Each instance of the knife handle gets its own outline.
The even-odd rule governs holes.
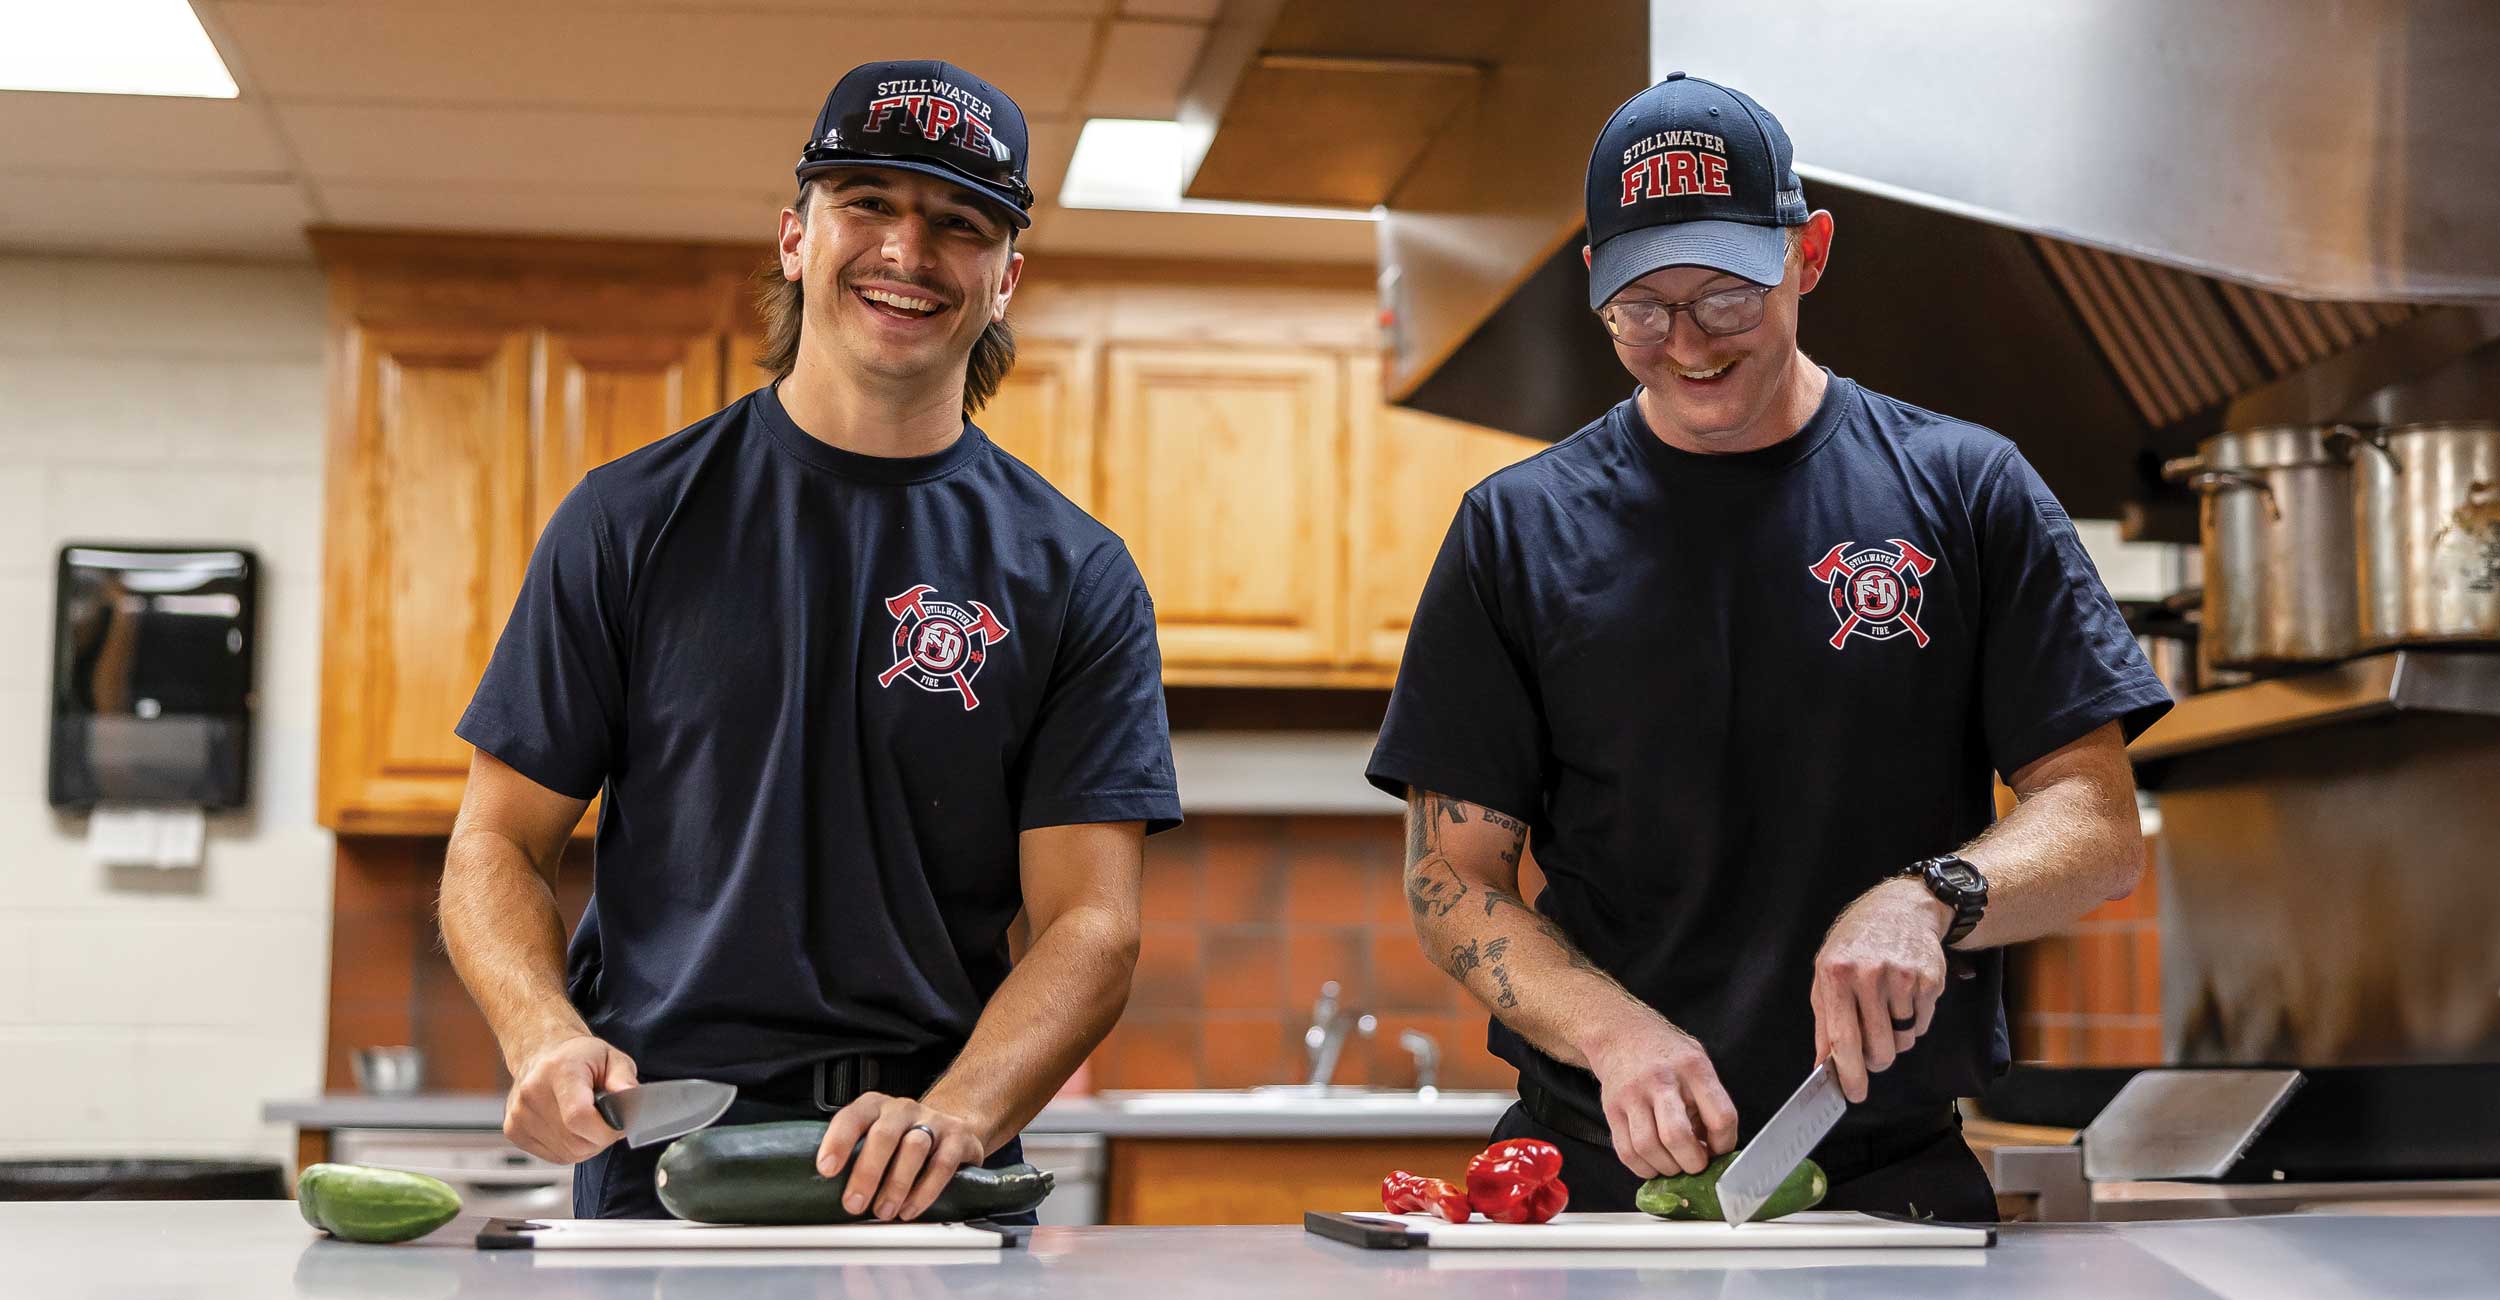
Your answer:
[[[626,1126],[613,1105],[614,1093],[603,1091],[594,1093],[594,1108],[604,1121],[613,1129],[622,1132]]]

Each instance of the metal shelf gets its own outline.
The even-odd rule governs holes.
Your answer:
[[[2323,725],[2403,711],[2473,714],[2500,717],[2500,650],[2400,650],[2352,660],[2322,670],[2189,696],[2132,743],[2129,756],[2137,762],[2173,757]]]

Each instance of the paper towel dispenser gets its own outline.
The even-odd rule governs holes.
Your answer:
[[[248,802],[257,604],[257,557],[242,548],[72,544],[61,548],[57,571],[48,799],[56,808],[86,809],[99,802],[166,803],[233,809]]]

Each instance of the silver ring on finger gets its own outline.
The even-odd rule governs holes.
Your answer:
[[[933,1128],[924,1123],[918,1123],[908,1127],[905,1131],[906,1135],[915,1131],[926,1135],[932,1147],[938,1144],[939,1139]]]

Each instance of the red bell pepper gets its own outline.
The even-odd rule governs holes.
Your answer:
[[[1472,1159],[1465,1174],[1469,1207],[1493,1221],[1509,1223],[1544,1223],[1563,1210],[1568,1201],[1568,1189],[1561,1179],[1562,1155],[1552,1144],[1530,1138],[1496,1143]]]
[[[1446,1180],[1425,1177],[1398,1169],[1383,1179],[1382,1196],[1384,1208],[1394,1213],[1429,1212],[1451,1223],[1465,1223],[1470,1217],[1469,1197]]]

